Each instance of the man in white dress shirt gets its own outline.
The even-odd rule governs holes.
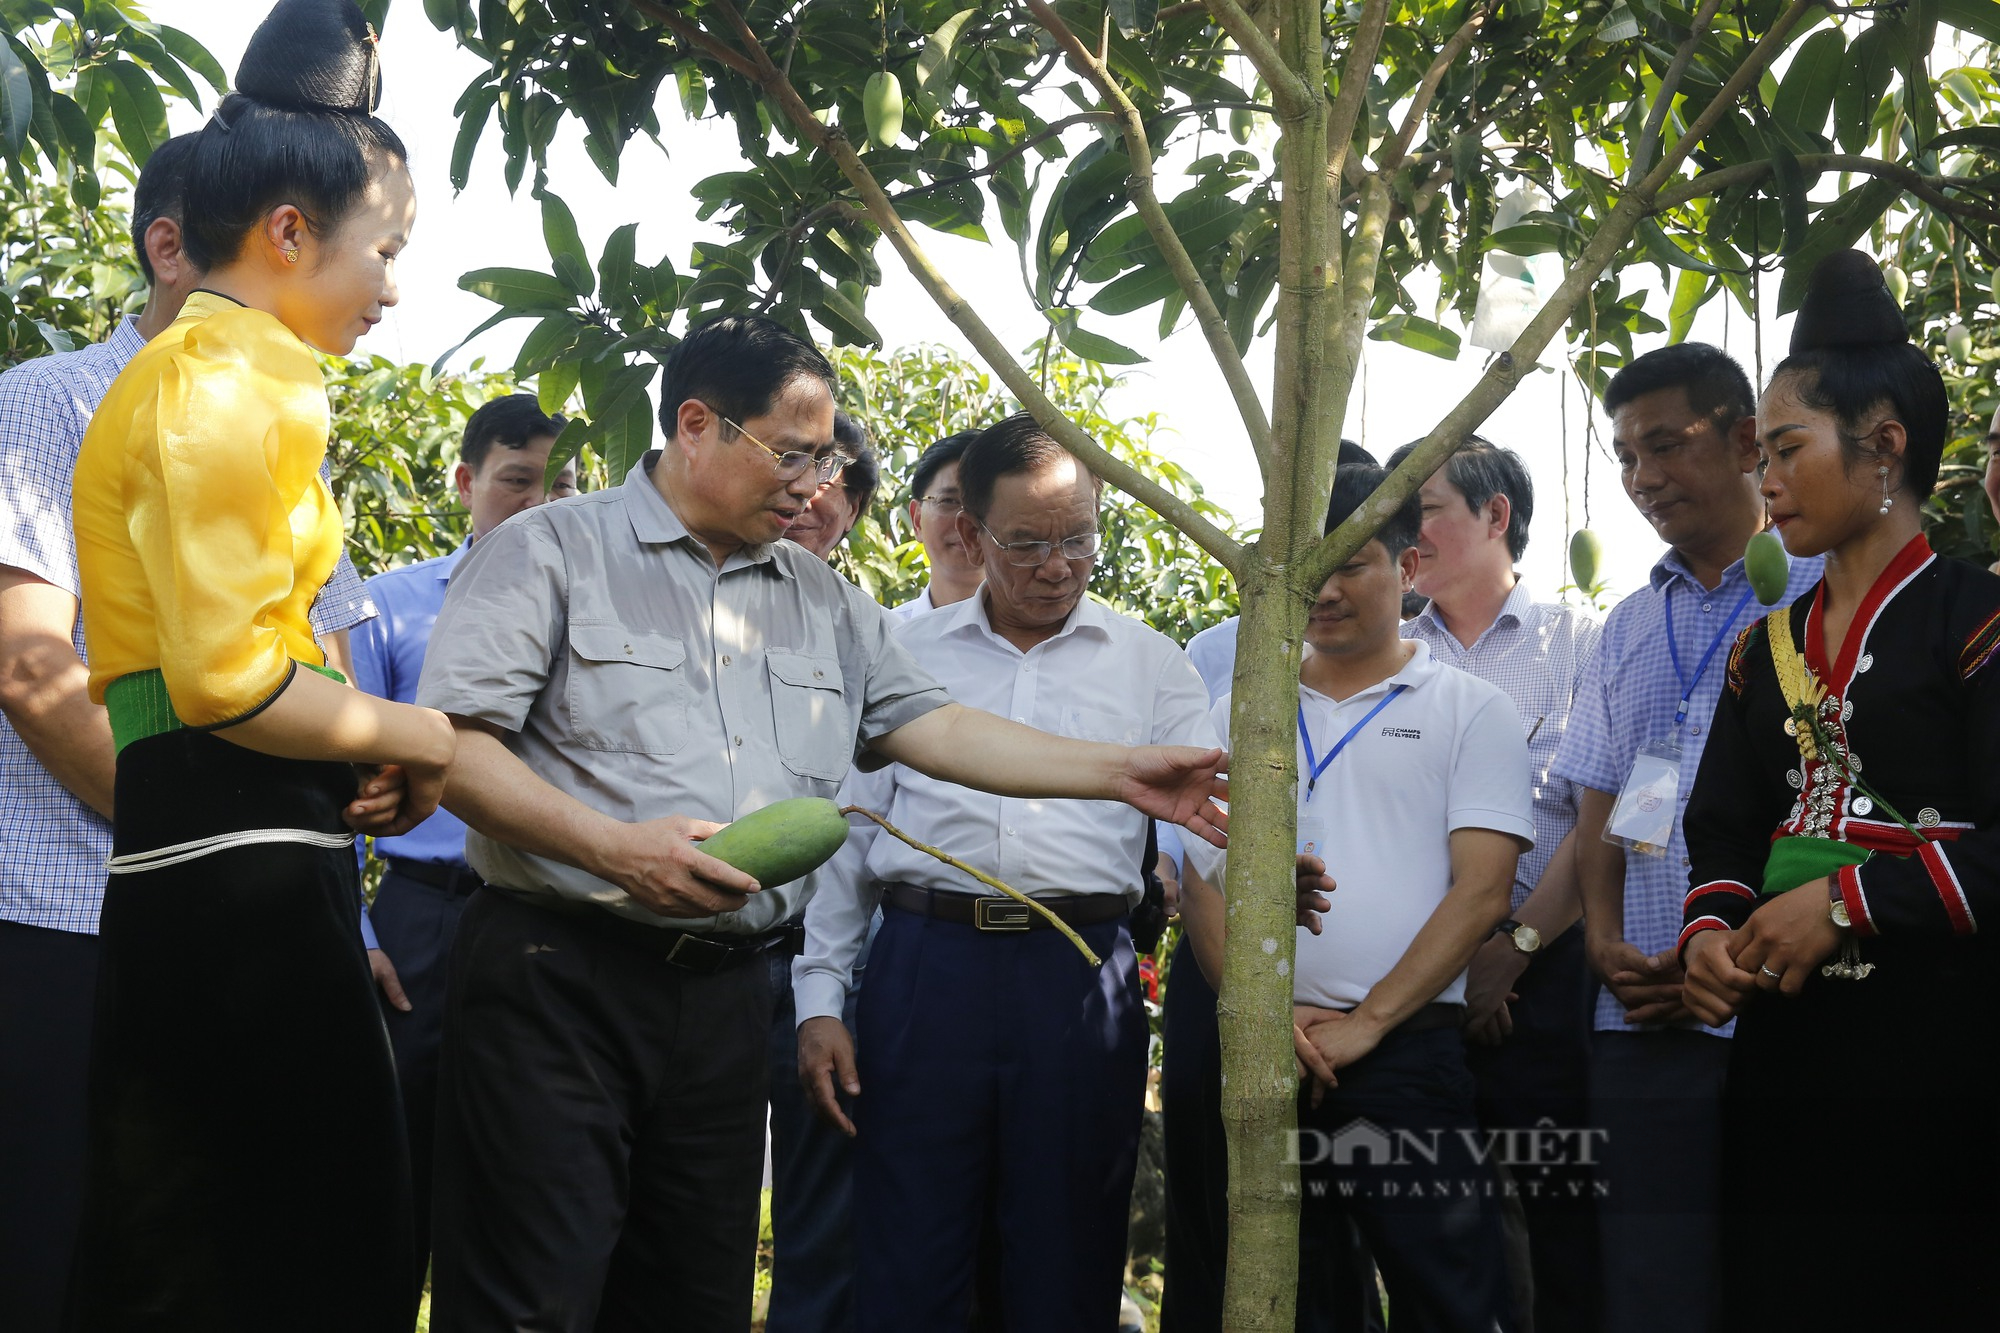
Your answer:
[[[900,765],[849,779],[841,800],[878,811],[909,833],[1039,899],[1074,928],[1104,962],[1094,967],[1038,914],[868,825],[825,870],[806,916],[807,945],[795,968],[801,1076],[822,1113],[857,1134],[854,1195],[857,1329],[869,1331],[964,1327],[983,1217],[992,1207],[1002,1248],[998,1299],[1008,1327],[1055,1329],[1115,1328],[1126,1255],[1126,1221],[1141,1121],[1148,1031],[1126,917],[1139,898],[1147,821],[1110,802],[1004,799],[927,778]],[[1084,597],[1098,547],[1096,480],[1023,413],[984,430],[959,461],[960,537],[984,562],[984,592],[905,624],[898,639],[961,700],[1070,736],[1124,742],[1208,743],[1207,694],[1173,641]],[[885,908],[859,997],[858,1054],[838,1016],[876,902]]]
[[[1380,1270],[1397,1324],[1444,1333],[1490,1333],[1515,1327],[1502,1257],[1496,1177],[1479,1135],[1461,1031],[1468,963],[1506,913],[1518,855],[1532,846],[1527,746],[1512,703],[1496,686],[1433,659],[1426,643],[1398,638],[1400,602],[1417,567],[1418,514],[1406,505],[1323,587],[1309,617],[1299,690],[1298,840],[1302,857],[1317,855],[1336,885],[1320,922],[1298,937],[1293,986],[1303,1059],[1316,1071],[1302,1095],[1298,1155],[1304,1169],[1301,1269],[1346,1287],[1335,1303],[1335,1327],[1358,1328],[1377,1295],[1352,1253],[1335,1253],[1352,1233],[1331,1223],[1350,1218]],[[1184,914],[1203,971],[1218,981],[1225,930],[1219,884],[1223,861],[1190,838]],[[1328,531],[1354,511],[1384,478],[1381,469],[1340,468],[1327,521]],[[1228,726],[1227,698],[1214,706],[1217,728]]]
[[[968,430],[937,440],[920,454],[912,475],[909,514],[912,528],[924,549],[929,573],[927,585],[915,598],[893,609],[893,614],[905,619],[965,600],[978,590],[984,571],[976,550],[968,549],[959,532],[958,516],[963,509],[958,474],[960,458],[980,432]]]

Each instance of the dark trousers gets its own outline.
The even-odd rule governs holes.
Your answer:
[[[757,1236],[771,1004],[770,975],[757,955],[708,975],[685,971],[591,919],[532,905],[485,887],[466,906],[452,954],[438,1097],[433,1236],[433,1333],[741,1333],[749,1324]]]
[[[58,1328],[84,1188],[88,1071],[99,954],[98,937],[0,920],[0,1328],[13,1333],[52,1333]]]
[[[769,966],[775,999],[769,1049],[772,1162],[771,1225],[774,1255],[765,1333],[847,1333],[853,1325],[852,1141],[815,1113],[798,1079],[796,1018],[789,951],[772,950]],[[851,1033],[855,1023],[856,992],[850,991],[843,1018]]]
[[[1396,1333],[1489,1333],[1514,1327],[1502,1247],[1497,1173],[1483,1152],[1474,1109],[1474,1087],[1456,1025],[1420,1031],[1393,1030],[1370,1054],[1344,1069],[1317,1109],[1301,1094],[1302,1217],[1318,1214],[1349,1219],[1381,1272]],[[1359,1330],[1378,1296],[1351,1252],[1338,1253],[1339,1230],[1322,1225],[1314,1234],[1335,1236],[1335,1253],[1315,1249],[1302,1224],[1301,1282],[1322,1271],[1336,1284],[1335,1327]]]
[[[1525,1227],[1529,1271],[1513,1284],[1533,1290],[1532,1333],[1587,1333],[1597,1327],[1601,1306],[1596,1211],[1594,1202],[1596,1141],[1589,1131],[1589,1043],[1594,990],[1587,968],[1580,922],[1542,948],[1514,987],[1519,999],[1510,1005],[1513,1032],[1499,1047],[1469,1046],[1466,1055],[1477,1085],[1479,1122],[1486,1130],[1534,1131],[1543,1135],[1533,1162],[1515,1161],[1511,1168],[1511,1197],[1518,1201]]]
[[[1597,1174],[1605,1189],[1598,1205],[1606,1333],[1703,1333],[1715,1327],[1718,1302],[1718,1200],[1721,1142],[1721,1099],[1730,1053],[1730,1041],[1705,1032],[1672,1029],[1637,1032],[1598,1031],[1593,1037],[1589,1124],[1603,1133]]]
[[[412,1009],[405,1013],[378,997],[393,1051],[409,1140],[415,1213],[414,1283],[420,1291],[428,1267],[430,1248],[431,1185],[439,1051],[443,1036],[448,958],[467,894],[420,881],[398,871],[393,861],[385,872],[369,914],[381,946],[395,968]]]
[[[1220,1333],[1222,1319],[1227,1242],[1227,1145],[1221,1110],[1221,1055],[1215,992],[1199,969],[1189,938],[1183,933],[1172,955],[1162,1003],[1162,1084],[1166,1226],[1166,1273],[1161,1308],[1161,1333]],[[1302,1333],[1333,1333],[1336,1290],[1326,1265],[1302,1267],[1295,1327]],[[1317,1254],[1336,1247],[1351,1254],[1373,1284],[1373,1267],[1364,1249],[1351,1239],[1351,1223],[1316,1211],[1301,1216],[1303,1250]],[[1380,1329],[1379,1304],[1367,1328]]]
[[[999,1307],[1007,1330],[1026,1333],[1115,1329],[1125,1270],[1128,1214],[1142,1115],[1147,1029],[1134,955],[1123,919],[1078,929],[1104,962],[1093,969],[1061,934],[1047,930],[999,934],[890,909],[873,946],[858,1009],[859,1096],[855,1102],[856,1323],[870,1333],[934,1333],[966,1326],[982,1222],[990,1199],[1001,1239]]]

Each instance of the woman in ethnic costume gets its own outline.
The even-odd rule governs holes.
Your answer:
[[[106,703],[117,748],[113,855],[102,917],[102,958],[93,1044],[89,1182],[66,1324],[81,1333],[407,1333],[414,1321],[408,1165],[391,1058],[360,939],[353,829],[393,834],[434,809],[454,744],[443,715],[362,695],[327,669],[307,616],[342,547],[340,514],[319,474],[328,439],[328,400],[313,349],[343,355],[396,298],[392,263],[412,224],[415,201],[400,142],[371,112],[378,87],[374,35],[351,0],[282,0],[252,38],[236,83],[192,150],[183,213],[188,254],[209,276],[178,318],[118,376],[91,424],[76,468],[74,505],[92,697]]]
[[[1978,923],[2000,918],[2000,577],[1931,552],[1918,513],[1937,476],[1947,425],[1946,395],[1936,368],[1911,343],[1874,262],[1848,251],[1816,270],[1785,361],[1775,371],[1758,409],[1766,501],[1789,553],[1827,557],[1822,583],[1739,638],[1684,819],[1691,867],[1683,945],[1688,1007],[1713,1027],[1738,1018],[1724,1100],[1724,1315],[1730,1329],[2000,1328],[1991,1259],[2000,1240],[2000,1028],[1991,1017],[2000,958]]]

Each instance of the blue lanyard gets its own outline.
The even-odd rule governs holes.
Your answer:
[[[1398,684],[1373,708],[1342,736],[1323,759],[1316,759],[1302,704],[1298,708],[1297,725],[1306,753],[1308,773],[1307,799],[1310,800],[1318,779],[1358,733],[1401,694],[1410,687],[1406,684]]]
[[[1681,693],[1674,720],[1675,728],[1680,727],[1685,722],[1691,703],[1691,697],[1705,673],[1723,640],[1731,635],[1736,621],[1750,601],[1754,590],[1747,589],[1727,619],[1718,630],[1701,658],[1692,678],[1688,677],[1682,665],[1673,624],[1673,596],[1670,588],[1665,599],[1665,620],[1671,660],[1681,685]]]

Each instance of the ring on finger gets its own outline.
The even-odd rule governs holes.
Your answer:
[[[1761,974],[1774,980],[1782,981],[1782,974],[1772,970],[1768,965],[1760,965],[1759,970]]]

